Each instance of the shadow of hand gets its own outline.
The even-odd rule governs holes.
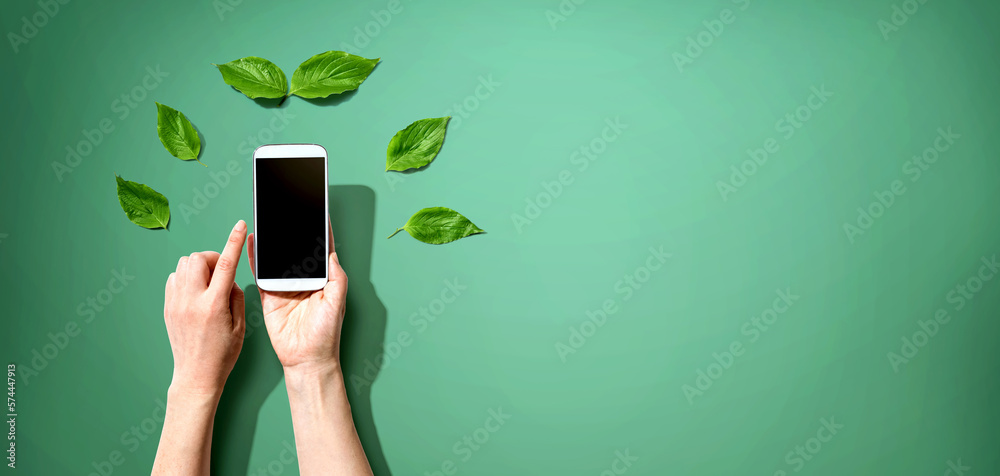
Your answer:
[[[259,411],[264,402],[276,387],[282,376],[282,368],[273,350],[264,323],[259,294],[256,285],[249,285],[244,288],[246,307],[245,312],[247,327],[241,354],[228,379],[216,415],[212,446],[211,473],[215,475],[247,475],[248,468]]]

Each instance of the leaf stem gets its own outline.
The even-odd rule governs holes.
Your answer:
[[[277,105],[278,106],[280,107],[285,101],[289,96],[287,93],[286,95],[284,95]]]
[[[404,230],[405,227],[401,228],[399,228],[393,233],[387,237],[387,239],[391,238],[401,231]]]
[[[200,161],[200,159],[196,158],[195,161],[207,168],[207,165]]]

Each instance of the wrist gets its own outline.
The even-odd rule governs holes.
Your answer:
[[[175,369],[168,390],[168,399],[172,397],[176,400],[206,401],[217,400],[221,397],[226,378],[216,379],[194,378],[182,371]]]
[[[167,395],[167,402],[168,406],[172,404],[182,404],[186,406],[217,406],[222,394],[222,388],[202,388],[183,385],[173,381],[168,388]]]
[[[295,390],[304,390],[337,382],[343,382],[342,371],[339,362],[332,360],[327,361],[323,361],[303,363],[283,367],[286,385],[290,391]]]

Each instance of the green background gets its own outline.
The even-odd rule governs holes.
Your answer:
[[[23,474],[90,474],[118,450],[125,461],[112,474],[140,474],[150,469],[160,428],[152,418],[170,380],[172,361],[161,313],[163,283],[180,255],[221,247],[233,223],[252,216],[248,135],[273,143],[316,142],[329,149],[332,217],[352,288],[343,355],[348,379],[405,331],[413,339],[366,385],[350,385],[356,421],[377,474],[425,474],[452,460],[460,474],[600,474],[611,469],[618,450],[636,457],[627,474],[944,474],[958,460],[973,474],[998,474],[996,316],[1000,284],[988,280],[961,309],[947,297],[1000,248],[995,212],[999,177],[997,2],[929,0],[886,38],[877,22],[892,22],[894,1],[563,2],[564,21],[551,24],[557,0],[489,2],[407,0],[359,53],[383,61],[357,92],[321,101],[254,102],[225,85],[212,64],[252,55],[271,59],[289,74],[309,56],[349,45],[389,1],[313,2],[246,0],[228,9],[203,2],[68,2],[19,49],[3,46],[4,167],[0,187],[0,286],[5,307],[2,358],[18,365],[17,471]],[[294,464],[279,461],[284,442],[293,442],[287,395],[263,328],[254,328],[227,388],[216,423],[215,474],[298,474]],[[468,101],[435,163],[414,175],[386,175],[383,152],[393,134],[418,118],[459,115],[452,105]],[[451,206],[489,232],[441,247],[422,244],[403,234],[384,240],[418,208]],[[171,199],[171,230],[146,231],[128,222],[116,199],[113,173],[149,185]],[[171,158],[156,138],[154,100],[183,111],[204,135],[203,166]],[[849,239],[843,228],[896,179],[907,189],[863,234]],[[717,186],[771,137],[781,146],[736,192],[723,197]],[[911,360],[894,368],[889,359],[941,308],[951,317]],[[619,310],[563,360],[556,349],[609,298]],[[114,127],[71,172],[59,177],[52,167],[106,118]],[[903,166],[950,127],[960,137],[914,182]],[[684,391],[736,340],[745,350],[702,394],[689,400]],[[454,445],[475,432],[497,406],[512,417],[465,461]],[[753,342],[743,326],[772,307],[778,288],[801,297]],[[821,85],[834,94],[788,139],[775,123],[804,105]],[[674,60],[727,8],[736,18],[683,69]],[[565,171],[573,180],[520,230],[513,220]],[[616,117],[628,127],[583,171],[576,161]],[[1,32],[16,32],[42,8],[34,1],[6,3]],[[824,418],[844,426],[800,466],[793,451],[817,435]],[[419,314],[446,290],[445,279],[468,287],[424,328]],[[90,322],[77,309],[90,298],[113,298]],[[655,272],[642,271],[652,246],[673,255]],[[231,160],[241,168],[220,191],[208,184]],[[120,294],[101,292],[121,269],[135,277]],[[648,280],[626,300],[619,281],[637,272]],[[168,73],[152,90],[141,87],[148,67]],[[123,93],[141,97],[125,118],[118,101]],[[253,281],[244,256],[237,281],[251,291]],[[482,77],[500,84],[473,102]],[[59,337],[70,322],[80,334]],[[213,195],[202,204],[194,190]]]

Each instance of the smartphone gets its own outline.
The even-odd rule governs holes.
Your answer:
[[[313,144],[277,144],[259,146],[253,153],[254,250],[255,278],[258,288],[268,291],[308,291],[322,289],[328,281],[329,228],[328,191],[328,156],[325,147]]]

